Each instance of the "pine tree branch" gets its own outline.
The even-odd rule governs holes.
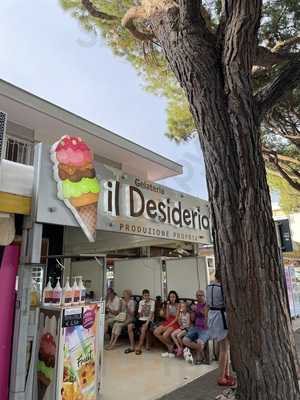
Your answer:
[[[266,162],[268,162],[273,165],[273,167],[277,170],[280,175],[289,185],[295,189],[295,190],[300,191],[300,184],[298,181],[298,176],[296,175],[291,176],[288,172],[283,169],[279,162],[279,160],[278,156],[276,152],[271,152],[271,150],[268,154],[267,152],[263,150],[263,156]],[[298,170],[297,173],[298,175]]]
[[[267,67],[271,66],[275,64],[279,64],[283,62],[288,60],[288,57],[272,51],[269,49],[263,46],[258,46],[257,48],[255,62],[254,60],[254,65],[257,66]]]
[[[151,33],[146,33],[139,30],[137,28],[135,24],[137,19],[145,19],[146,15],[145,10],[140,6],[136,7],[134,7],[130,8],[124,16],[122,20],[122,26],[129,30],[133,36],[137,39],[141,41],[151,41],[154,39],[154,35]]]
[[[277,163],[276,166],[276,168],[280,174],[289,184],[292,187],[296,190],[300,192],[300,183],[290,177],[290,175],[281,167],[279,163]]]
[[[295,176],[299,179],[300,179],[300,172],[299,171],[294,169],[295,168],[290,168]]]
[[[105,20],[119,20],[119,17],[107,14],[102,12],[98,10],[90,0],[81,0],[81,3],[83,6],[89,13],[93,17]]]
[[[284,41],[279,42],[273,47],[272,52],[273,53],[279,54],[283,55],[290,51],[291,48],[296,45],[300,43],[300,34],[296,36],[288,39]]]
[[[292,163],[300,166],[300,160],[287,156],[279,154],[263,146],[262,149],[263,153],[271,156],[275,158],[280,161],[288,163]]]
[[[277,76],[270,82],[257,92],[255,97],[260,114],[261,118],[269,111],[291,91],[300,85],[300,56],[296,54],[296,56],[284,65],[280,70]]]

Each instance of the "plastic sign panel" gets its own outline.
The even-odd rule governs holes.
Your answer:
[[[94,242],[96,234],[97,214],[97,207],[100,188],[93,163],[93,155],[90,149],[87,145],[80,137],[74,136],[64,136],[52,146],[50,150],[51,158],[54,164],[53,170],[54,178],[57,183],[57,195],[60,200],[64,201],[65,205],[70,209],[90,242]]]
[[[80,138],[69,137],[59,141],[51,150],[51,160],[46,146],[39,144],[36,153],[40,152],[36,186],[36,222],[49,223],[67,226],[81,226],[89,240],[95,238],[95,226],[99,230],[164,239],[207,244],[211,244],[209,206],[207,201],[174,190],[165,186],[133,176],[128,175],[118,169],[96,162],[80,168],[72,164],[81,162],[73,159],[75,149],[78,144],[85,149],[87,156],[83,156],[86,163],[91,161],[90,151]],[[81,209],[86,206],[93,205],[93,225],[88,225],[87,219],[83,217]],[[55,164],[54,181],[52,172],[53,166],[53,159]],[[52,155],[54,151],[58,152],[64,149],[64,153]],[[96,217],[97,212],[97,225],[95,225]],[[76,142],[70,144],[72,140]]]
[[[64,361],[64,371],[62,387],[61,391],[62,395],[62,400],[96,400],[97,396],[97,356],[96,349],[98,312],[97,305],[91,305],[84,308],[82,325],[78,326],[70,327],[65,328]]]
[[[57,335],[59,316],[59,311],[45,310],[41,310],[40,317],[40,321],[39,344],[38,349],[37,372],[37,378],[38,400],[50,400],[55,399],[56,383],[56,371],[58,363],[58,339]]]

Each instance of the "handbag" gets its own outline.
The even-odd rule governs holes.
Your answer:
[[[125,322],[126,318],[126,312],[121,312],[117,315],[116,315],[114,320],[117,322]]]

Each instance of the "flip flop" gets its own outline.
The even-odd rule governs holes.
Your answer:
[[[134,352],[134,350],[130,348],[128,348],[123,352],[126,354],[128,354]]]
[[[142,351],[140,350],[136,350],[135,353],[137,355],[141,355],[142,353]]]

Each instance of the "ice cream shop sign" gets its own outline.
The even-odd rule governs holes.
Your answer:
[[[121,171],[94,161],[91,150],[81,138],[73,136],[64,136],[51,147],[49,156],[49,150],[43,145],[39,145],[39,172],[36,184],[36,220],[40,222],[51,223],[69,226],[75,226],[79,224],[89,241],[94,241],[96,236],[96,230],[119,232],[129,234],[164,238],[170,240],[180,240],[192,242],[210,243],[210,222],[207,202],[198,198],[179,192],[158,184],[125,174]]]
[[[96,174],[93,162],[93,155],[90,149],[87,145],[80,137],[72,136],[64,136],[51,147],[50,152],[51,160],[54,162],[53,173],[54,178],[57,183],[57,195],[71,211],[86,235],[90,242],[95,241],[97,217],[97,208],[100,186]]]
[[[185,207],[184,194],[180,200],[172,201],[171,197],[164,197],[165,190],[158,186],[143,181],[136,177],[133,184],[122,183],[122,179],[114,181],[110,180],[104,183],[104,211],[115,218],[125,216],[129,219],[127,223],[120,223],[119,228],[120,232],[127,232],[145,234],[149,234],[155,236],[162,236],[168,238],[197,241],[197,232],[204,231],[209,231],[209,220],[207,212],[207,207],[201,210],[200,205],[192,207]],[[145,221],[154,223],[155,227],[150,227],[145,226]],[[153,198],[147,191],[152,191],[157,195]],[[170,228],[174,229],[173,235],[170,235]],[[180,231],[183,227],[187,230],[184,232]],[[129,178],[123,175],[123,179]],[[140,187],[148,188],[146,190]]]

